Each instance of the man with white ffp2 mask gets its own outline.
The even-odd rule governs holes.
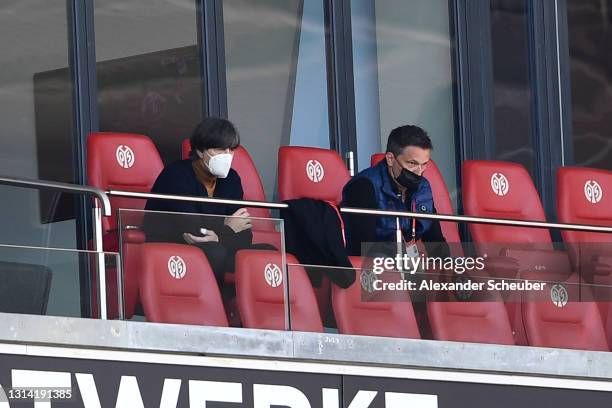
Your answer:
[[[247,209],[228,204],[159,200],[151,199],[147,201],[146,210],[161,212],[195,213],[212,216],[197,217],[186,215],[155,213],[146,212],[144,226],[148,241],[186,243],[198,246],[206,255],[220,286],[223,284],[225,272],[234,271],[234,257],[237,250],[244,249],[275,249],[270,246],[253,245],[250,215]],[[232,123],[227,120],[219,118],[206,118],[195,129],[190,139],[191,151],[189,159],[175,162],[166,167],[158,177],[152,189],[151,193],[243,200],[243,191],[241,180],[237,172],[231,168],[235,150],[240,144],[240,137]]]

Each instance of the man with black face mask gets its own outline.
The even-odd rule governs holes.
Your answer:
[[[399,211],[408,211],[428,213],[436,213],[430,184],[423,175],[430,158],[433,146],[430,139],[424,130],[415,125],[405,125],[392,130],[388,139],[385,157],[380,163],[362,171],[351,179],[343,189],[343,200],[340,206]],[[379,242],[396,242],[396,217],[367,216],[356,214],[344,214],[347,250],[350,255],[362,255],[362,243]],[[447,257],[450,253],[438,221],[422,219],[414,220],[405,217],[400,219],[403,240],[409,249],[411,243],[421,240],[425,245],[429,256]]]

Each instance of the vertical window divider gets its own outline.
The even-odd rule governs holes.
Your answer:
[[[200,71],[202,87],[202,102],[203,116],[228,117],[225,56],[223,10],[222,0],[196,0],[198,43],[198,48],[200,59]]]
[[[455,39],[454,67],[457,84],[455,102],[457,107],[455,113],[458,138],[457,169],[457,186],[462,186],[462,168],[461,164],[464,160],[483,159],[494,159],[495,141],[493,106],[493,77],[490,20],[490,1],[456,0],[450,0],[452,9],[452,34]],[[467,224],[463,223],[459,225],[460,236],[465,243],[470,241]],[[462,189],[458,187],[457,196],[457,214],[463,214],[462,199]]]
[[[325,11],[326,53],[328,80],[328,98],[330,129],[330,146],[344,156],[349,151],[353,151],[355,159],[354,167],[358,169],[357,156],[355,106],[354,78],[353,67],[351,17],[350,0],[324,0]]]
[[[456,41],[455,64],[455,72],[458,83],[457,89],[458,95],[457,101],[459,114],[458,120],[461,161],[472,159],[493,159],[495,150],[495,140],[493,106],[493,86],[490,17],[490,1],[453,0],[455,37]]]
[[[540,192],[545,211],[549,220],[556,220],[556,171],[564,162],[564,148],[563,144],[567,138],[568,133],[565,127],[565,118],[569,115],[564,115],[560,104],[564,102],[560,98],[564,90],[560,88],[560,72],[559,50],[561,45],[567,51],[567,43],[559,45],[557,0],[533,0],[528,2],[530,63],[530,81],[533,95],[532,108],[532,122],[534,126],[534,148],[536,152],[535,182]],[[565,135],[563,143],[560,139],[561,135]],[[565,105],[571,107],[569,99]]]
[[[77,184],[86,185],[87,181],[86,143],[89,133],[99,129],[97,98],[94,16],[93,11],[93,1],[67,0],[69,63],[70,77],[72,81],[73,125],[74,132],[73,147],[74,179]],[[88,248],[88,238],[92,229],[91,222],[91,202],[83,196],[75,196],[76,232],[77,248]],[[91,275],[89,271],[90,266],[87,257],[81,257],[79,261],[79,269],[82,317],[91,316],[92,310],[91,298],[92,288]]]

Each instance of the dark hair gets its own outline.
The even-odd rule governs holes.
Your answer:
[[[392,130],[388,138],[386,152],[392,152],[396,157],[401,154],[404,148],[408,146],[415,146],[424,149],[434,149],[431,140],[425,131],[420,127],[413,125],[403,125]]]
[[[240,144],[240,136],[232,123],[225,119],[214,117],[207,117],[198,124],[190,138],[190,143],[191,149],[190,156],[192,159],[197,157],[195,150],[203,151],[210,148],[227,149],[225,148],[236,149]]]

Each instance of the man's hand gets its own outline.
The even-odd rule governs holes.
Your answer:
[[[189,233],[183,233],[183,237],[186,242],[190,244],[194,244],[208,242],[218,242],[219,240],[217,235],[214,231],[203,228],[199,231],[203,234],[200,236]]]
[[[233,213],[231,217],[225,217],[224,224],[231,228],[236,234],[247,229],[252,228],[251,218],[247,218],[251,215],[248,212],[246,208],[242,208]],[[235,218],[237,217],[243,217],[241,218]]]

